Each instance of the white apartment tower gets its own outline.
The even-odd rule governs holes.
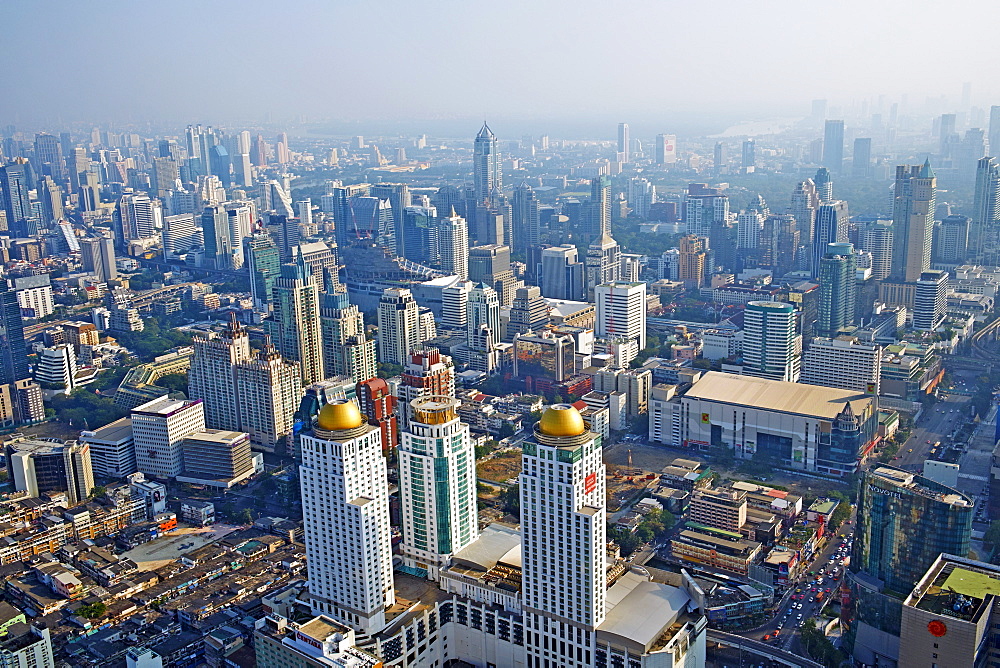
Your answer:
[[[743,375],[788,382],[798,382],[800,374],[801,354],[802,349],[801,335],[796,334],[796,313],[793,305],[782,302],[752,301],[747,304],[744,314],[743,347]]]
[[[500,303],[496,290],[483,283],[474,286],[468,295],[466,323],[467,343],[471,349],[475,347],[474,342],[481,326],[485,325],[490,328],[496,338],[500,334]]]
[[[242,432],[239,402],[234,395],[236,365],[250,360],[253,356],[246,328],[240,325],[233,314],[227,329],[219,333],[211,332],[206,337],[196,336],[193,341],[194,352],[188,376],[190,398],[199,399],[203,402],[206,425],[214,429]]]
[[[810,347],[803,352],[800,379],[801,383],[846,389],[868,394],[878,394],[881,376],[882,347],[878,344],[862,342],[853,337],[844,336],[835,338],[813,338]]]
[[[534,668],[589,668],[596,665],[596,629],[604,619],[607,605],[605,468],[596,435],[587,431],[579,411],[570,405],[560,404],[549,407],[535,427],[533,437],[523,443],[523,465],[520,481],[522,524],[522,603],[526,640],[527,666]]]
[[[467,305],[469,297],[474,285],[470,280],[459,280],[442,290],[442,304],[441,325],[446,328],[453,329],[466,329],[467,321]]]
[[[161,479],[175,477],[183,472],[183,461],[181,445],[186,436],[206,429],[204,407],[201,400],[180,400],[163,396],[136,407],[131,414],[131,420],[137,467],[140,472]]]
[[[340,399],[324,405],[311,431],[301,435],[301,463],[299,468],[309,574],[309,590],[314,614],[324,614],[368,636],[379,632],[386,626],[385,611],[395,603],[387,473],[379,427],[367,424],[354,401]]]
[[[468,226],[466,220],[456,215],[453,207],[450,215],[438,222],[438,242],[441,261],[441,269],[447,273],[456,275],[463,280],[468,278],[468,263],[469,253]]]
[[[456,412],[460,402],[452,397],[432,395],[416,399],[410,403],[411,417],[407,429],[401,433],[401,441],[398,450],[403,522],[403,554],[405,567],[436,581],[440,568],[450,565],[451,555],[464,549],[478,538],[475,453],[468,425],[460,421]]]
[[[237,363],[234,368],[236,397],[239,404],[240,430],[249,434],[251,445],[256,451],[275,452],[292,434],[295,416],[302,394],[302,382],[298,363],[285,360],[274,347],[267,336],[264,349],[253,358]]]
[[[611,341],[627,339],[632,344],[628,359],[625,363],[631,362],[646,346],[646,284],[641,282],[623,282],[617,281],[599,285],[595,288],[596,308],[596,321],[595,336]]]
[[[408,288],[386,288],[381,297],[378,310],[378,343],[379,361],[385,364],[406,364],[410,351],[420,343],[419,308]]]

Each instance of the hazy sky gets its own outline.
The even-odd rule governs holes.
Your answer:
[[[766,114],[803,115],[814,97],[842,105],[859,98],[908,93],[914,104],[944,93],[957,100],[963,81],[973,81],[974,102],[1000,104],[1000,67],[996,66],[996,32],[1000,7],[985,1],[928,2],[923,0],[717,1],[594,0],[481,2],[474,0],[401,1],[107,0],[7,1],[0,9],[8,65],[0,70],[0,121],[22,123],[106,120],[208,122],[299,115],[347,120],[476,118],[671,121],[692,116],[749,118]]]

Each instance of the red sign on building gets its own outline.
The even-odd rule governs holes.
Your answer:
[[[596,487],[597,477],[596,473],[590,473],[585,479],[585,493],[589,493],[593,491]]]

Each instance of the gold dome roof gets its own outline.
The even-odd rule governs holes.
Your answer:
[[[583,418],[578,410],[570,404],[555,404],[546,409],[539,422],[539,431],[544,435],[560,437],[577,436],[583,434],[586,429]]]
[[[339,431],[357,428],[364,423],[364,419],[357,405],[352,400],[338,399],[323,406],[319,413],[316,426],[321,429],[329,431]]]

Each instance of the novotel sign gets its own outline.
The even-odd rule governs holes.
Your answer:
[[[900,500],[902,499],[902,495],[899,491],[883,489],[872,484],[868,484],[868,488],[870,492],[879,494]]]

